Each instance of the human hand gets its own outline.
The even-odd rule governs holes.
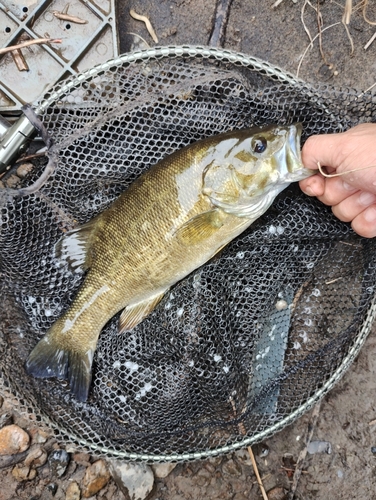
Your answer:
[[[319,173],[300,182],[300,187],[305,194],[316,197],[325,204],[331,206],[335,216],[344,222],[351,222],[352,228],[361,236],[370,238],[376,236],[376,124],[361,124],[343,133],[312,136],[308,138],[302,149],[302,162],[309,169],[318,169],[317,161],[330,174],[346,172],[356,169],[357,171],[349,173],[340,177],[325,178]],[[370,166],[375,166],[364,170],[358,170]]]

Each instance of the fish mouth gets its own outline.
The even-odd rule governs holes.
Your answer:
[[[286,179],[289,182],[294,182],[299,181],[311,176],[316,172],[308,169],[303,165],[301,155],[300,141],[303,128],[301,123],[297,123],[290,126],[289,128],[287,140],[286,165],[288,173]]]

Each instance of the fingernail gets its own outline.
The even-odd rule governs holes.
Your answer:
[[[314,193],[311,187],[309,186],[307,186],[303,191],[306,195],[310,196],[314,196]]]
[[[372,194],[374,193],[363,192],[359,194],[358,201],[361,205],[367,206],[375,202],[376,200],[376,195]]]
[[[374,207],[368,207],[364,212],[364,219],[368,222],[375,222],[376,220],[376,208]]]

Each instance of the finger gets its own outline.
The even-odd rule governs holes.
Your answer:
[[[343,136],[342,132],[337,134],[331,134],[310,136],[305,143],[302,149],[302,161],[306,168],[311,169],[317,169],[317,163],[319,162],[321,166],[328,166],[336,168],[338,165],[338,151],[343,140]]]
[[[351,221],[361,213],[365,211],[366,208],[376,203],[376,195],[372,193],[359,191],[354,194],[346,198],[336,205],[331,208],[335,216],[341,220],[347,222]]]
[[[351,224],[354,231],[358,233],[361,236],[368,238],[372,238],[376,236],[376,205],[372,205],[355,217]]]
[[[306,195],[311,196],[323,196],[325,189],[325,179],[320,175],[314,175],[310,177],[299,182],[300,188]]]
[[[359,190],[352,186],[347,183],[341,178],[332,178],[328,179],[325,179],[324,193],[318,196],[318,199],[325,204],[331,206],[339,204],[339,203],[355,193]]]

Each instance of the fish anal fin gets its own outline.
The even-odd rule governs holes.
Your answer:
[[[67,262],[73,271],[82,270],[87,270],[91,264],[91,253],[90,249],[93,239],[93,235],[95,231],[95,223],[91,221],[73,230],[66,233],[55,245],[55,253],[57,257]]]
[[[93,356],[93,350],[89,349],[86,353],[80,353],[65,349],[60,347],[48,333],[43,337],[30,354],[26,362],[25,367],[28,374],[38,378],[50,378],[55,377],[61,379],[68,379],[70,386],[70,390],[77,400],[83,402],[87,400],[89,390],[91,381],[91,372]]]
[[[133,305],[126,307],[121,314],[119,321],[119,333],[123,333],[131,330],[141,322],[144,318],[150,314],[163,297],[166,291],[166,289],[148,299]]]
[[[198,244],[214,234],[223,226],[226,215],[221,209],[214,209],[195,216],[186,222],[176,231],[176,235],[182,243],[187,245]]]

